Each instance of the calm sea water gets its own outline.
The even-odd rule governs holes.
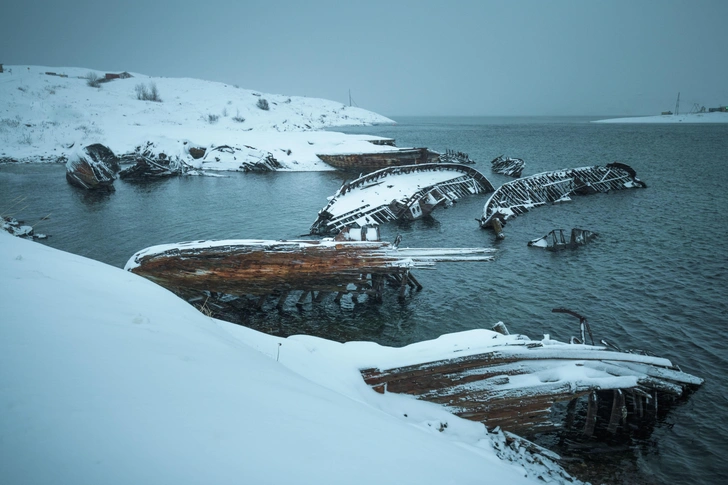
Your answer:
[[[631,165],[649,188],[576,198],[570,203],[538,208],[513,220],[505,228],[506,240],[496,241],[491,232],[481,230],[475,219],[481,215],[487,194],[463,199],[450,208],[437,210],[432,218],[408,224],[383,226],[383,238],[391,240],[401,233],[403,247],[496,247],[496,261],[488,263],[439,263],[435,270],[415,273],[425,288],[401,305],[393,294],[381,305],[328,304],[298,312],[292,303],[283,311],[250,316],[249,326],[277,334],[307,333],[337,340],[367,340],[398,346],[462,330],[489,327],[501,320],[513,331],[537,338],[546,333],[561,341],[578,334],[578,320],[550,311],[556,307],[568,307],[588,317],[596,339],[604,338],[624,348],[647,349],[680,365],[684,371],[703,377],[706,384],[658,425],[648,442],[601,460],[603,480],[628,483],[722,483],[728,475],[728,400],[725,393],[728,373],[724,334],[728,317],[728,125],[642,125],[596,124],[585,118],[437,118],[398,118],[395,126],[359,127],[339,131],[394,137],[398,146],[425,146],[440,151],[450,148],[467,152],[495,187],[511,179],[490,173],[490,160],[501,154],[525,159],[524,175],[562,168],[598,165],[619,161]],[[337,172],[306,173],[230,174],[224,177],[183,177],[139,185],[116,181],[116,192],[96,196],[68,186],[62,165],[0,165],[0,210],[34,224],[49,213],[51,218],[38,224],[37,231],[52,235],[44,244],[122,267],[134,252],[155,244],[202,239],[239,238],[292,239],[306,233],[315,216],[348,175]],[[592,245],[554,254],[526,246],[526,242],[556,228],[585,228],[600,234]],[[16,197],[25,197],[24,203],[8,211]]]

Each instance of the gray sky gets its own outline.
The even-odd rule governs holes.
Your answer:
[[[349,89],[356,105],[386,115],[622,115],[653,114],[674,108],[678,91],[682,113],[697,103],[709,107],[728,103],[728,0],[642,0],[378,1],[275,0],[207,1],[26,1],[6,2],[0,11],[0,63],[62,67],[84,67],[105,71],[131,71],[155,76],[188,77],[217,81],[270,93],[319,97],[347,103]]]

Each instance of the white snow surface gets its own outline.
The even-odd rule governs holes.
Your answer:
[[[251,161],[260,159],[260,151],[271,154],[284,166],[283,170],[334,170],[317,157],[317,153],[378,152],[395,149],[367,142],[380,136],[352,135],[320,130],[331,127],[353,125],[394,124],[391,119],[366,110],[323,99],[264,93],[221,83],[195,79],[152,77],[133,72],[131,78],[110,80],[92,88],[87,82],[89,72],[104,79],[106,72],[91,69],[12,65],[4,67],[5,72],[0,75],[0,158],[22,161],[53,161],[70,154],[73,146],[102,143],[119,156],[151,141],[156,149],[168,155],[186,155],[190,147],[210,148],[225,145],[252,151]],[[136,87],[141,84],[149,88],[152,82],[157,88],[162,102],[137,100]],[[221,160],[216,163],[207,163],[203,168],[215,170],[237,170],[241,160]],[[269,110],[262,110],[256,105],[262,98],[268,102]]]
[[[410,197],[422,188],[431,186],[462,177],[467,174],[454,170],[437,170],[422,170],[404,173],[397,173],[389,175],[379,180],[374,181],[370,184],[354,188],[344,194],[337,193],[332,199],[334,203],[326,206],[327,211],[336,216],[346,214],[364,205],[365,201],[368,206],[375,207],[388,204],[394,200],[400,200]],[[365,224],[370,221],[361,221]]]
[[[59,484],[199,483],[316,484],[515,484],[538,483],[570,483],[551,461],[542,466],[519,452],[504,451],[502,434],[488,433],[482,424],[459,419],[437,405],[396,394],[377,394],[364,383],[358,370],[370,366],[398,365],[504,343],[520,344],[518,336],[501,336],[485,329],[459,333],[395,350],[366,342],[337,343],[304,335],[282,339],[207,317],[165,289],[126,271],[0,232],[0,418],[0,483]]]
[[[596,123],[685,123],[728,123],[728,113],[724,112],[708,112],[706,113],[690,113],[674,115],[662,115],[635,117],[629,117],[608,119],[592,121]]]

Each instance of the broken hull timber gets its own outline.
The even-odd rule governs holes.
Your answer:
[[[115,176],[112,172],[105,168],[97,165],[93,165],[86,161],[82,161],[75,164],[73,168],[66,171],[66,179],[71,185],[85,189],[91,190],[96,189],[113,190],[113,184]]]
[[[535,207],[551,203],[569,200],[570,195],[585,195],[631,188],[643,188],[647,185],[640,181],[631,167],[620,163],[614,163],[603,166],[597,166],[558,170],[533,175],[506,183],[496,190],[485,204],[482,217],[478,220],[481,228],[493,228],[493,219],[498,218],[502,222],[526,212]]]
[[[261,297],[280,294],[283,299],[292,291],[317,292],[345,294],[350,292],[373,294],[376,298],[380,295],[386,279],[392,277],[401,282],[400,291],[404,292],[408,285],[421,287],[410,273],[413,268],[432,268],[436,262],[457,261],[491,261],[493,250],[488,248],[436,249],[397,248],[387,242],[321,240],[314,241],[225,240],[221,241],[203,241],[156,246],[138,252],[127,262],[125,269],[151,280],[183,297],[209,292],[240,296],[247,295]]]
[[[310,229],[310,233],[324,235],[335,234],[346,226],[363,226],[369,224],[378,224],[398,220],[414,220],[429,214],[438,206],[449,204],[464,196],[491,192],[495,189],[485,176],[473,168],[459,164],[423,164],[382,169],[343,184],[327,205],[321,210]]]
[[[66,163],[66,179],[72,185],[85,189],[92,190],[96,189],[107,190],[113,190],[113,183],[119,170],[119,160],[109,148],[100,144],[93,144],[85,147]]]
[[[319,158],[328,164],[336,168],[349,170],[366,171],[376,170],[388,167],[428,163],[437,163],[440,159],[440,154],[425,148],[401,148],[392,150],[380,152],[342,154],[316,154]]]
[[[683,372],[666,359],[635,353],[615,351],[599,346],[560,343],[546,337],[541,341],[533,341],[521,335],[502,335],[486,330],[474,330],[460,333],[467,339],[448,347],[453,349],[450,354],[415,362],[409,357],[402,365],[365,368],[360,371],[365,382],[376,391],[408,394],[416,398],[441,405],[457,416],[484,423],[489,429],[500,428],[528,438],[547,432],[565,433],[571,438],[596,439],[647,433],[657,414],[667,412],[671,404],[686,397],[703,383],[702,379]],[[421,342],[408,347],[427,346],[430,342]],[[407,352],[406,348],[392,350],[391,361],[398,350]],[[439,338],[458,338],[458,333]]]
[[[566,237],[563,229],[556,229],[551,231],[546,235],[528,242],[528,247],[539,247],[551,251],[555,251],[567,249],[574,249],[580,246],[585,245],[594,240],[598,234],[591,231],[577,228],[572,228],[569,238]]]
[[[493,160],[491,162],[493,172],[517,178],[521,176],[525,164],[524,160],[517,158],[505,157],[501,155]]]

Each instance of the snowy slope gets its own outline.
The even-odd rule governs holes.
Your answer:
[[[481,424],[456,418],[435,405],[396,394],[380,395],[367,387],[350,359],[343,358],[347,346],[318,339],[280,339],[208,318],[163,288],[131,273],[0,232],[0,408],[0,483],[59,484],[199,483],[316,484],[437,484],[540,483],[538,476],[557,483],[566,483],[564,475],[523,459],[503,461],[497,447],[498,435],[488,434]],[[357,344],[360,357],[370,347],[374,357],[382,352],[378,345]],[[447,338],[439,345],[452,347]]]
[[[194,79],[154,78],[133,72],[131,78],[117,79],[91,87],[86,76],[91,74],[103,79],[106,73],[82,68],[56,68],[37,66],[5,66],[5,72],[0,75],[0,158],[24,161],[55,161],[72,144],[102,143],[118,154],[126,153],[149,141],[172,153],[185,142],[191,145],[205,147],[222,145],[247,146],[270,152],[290,170],[315,170],[329,167],[315,157],[315,151],[326,151],[343,143],[348,150],[382,150],[362,140],[377,138],[316,131],[334,126],[394,123],[390,119],[365,110],[322,99],[262,93],[225,84]],[[155,85],[162,102],[137,100],[137,90],[140,85],[148,90]],[[264,110],[257,106],[264,99],[270,109]]]

